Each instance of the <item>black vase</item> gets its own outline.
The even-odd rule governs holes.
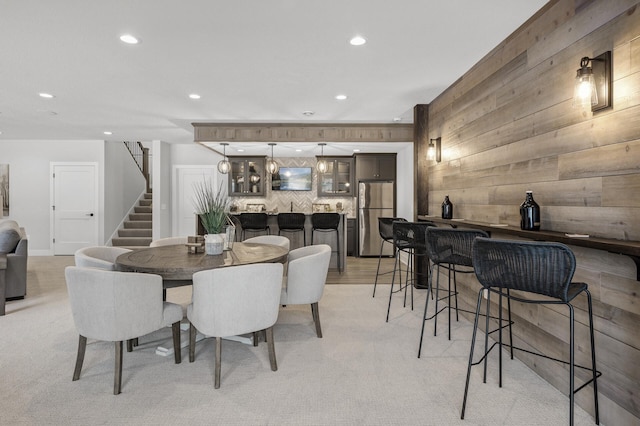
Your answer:
[[[525,201],[521,204],[520,208],[521,222],[521,230],[540,230],[540,208],[533,198],[532,191],[527,191]]]
[[[449,199],[448,195],[446,195],[444,200],[442,204],[442,218],[445,219],[452,219],[453,213],[453,206]]]

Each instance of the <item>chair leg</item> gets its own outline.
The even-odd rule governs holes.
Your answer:
[[[375,293],[378,279],[381,261],[384,243],[385,241],[383,240],[381,241],[380,250],[377,268],[375,282],[374,280],[373,296],[371,297],[375,297]]]
[[[569,397],[570,401],[569,414],[569,424],[572,426],[574,425],[574,410],[575,394],[574,390],[575,386],[575,376],[574,378],[575,370],[575,340],[574,317],[574,310],[572,305],[569,302],[567,305],[569,309],[570,334],[569,351],[569,361]]]
[[[133,339],[129,339],[126,341],[127,345],[127,352],[132,352],[133,348]]]
[[[390,291],[389,298],[387,314],[386,318],[386,322],[388,322],[390,310],[391,301],[393,293],[393,289],[395,280],[396,270],[398,265],[400,252],[396,250],[396,256],[394,262],[394,268],[392,276],[392,282],[390,287]],[[400,286],[402,284],[401,280],[400,282]]]
[[[253,332],[252,335],[253,346],[256,347],[258,346],[258,341],[259,339],[258,332]]]
[[[87,337],[80,335],[79,339],[76,362],[72,381],[76,381],[79,380],[80,375],[83,363],[86,347]]]
[[[215,358],[216,356],[215,363],[215,369],[214,388],[219,390],[220,386],[221,361],[221,345],[222,337],[216,337]]]
[[[174,349],[174,360],[176,364],[180,364],[182,359],[181,352],[181,347],[180,324],[180,320],[172,324],[172,333]]]
[[[195,326],[191,323],[190,322],[189,335],[189,362],[194,362],[195,358],[195,350],[196,334],[196,330]]]
[[[594,330],[593,321],[592,302],[591,295],[589,291],[585,289],[585,292],[587,296],[588,306],[589,321],[590,335],[591,351],[592,363],[592,376],[594,395],[594,412],[595,422],[598,426],[599,422],[599,406],[598,402],[597,379],[596,356],[595,351],[595,347]]]
[[[270,327],[265,330],[270,362],[272,371],[277,371],[277,364],[275,350],[273,334],[273,327]]]
[[[485,319],[485,337],[484,341],[485,353],[488,349],[489,340],[488,342],[489,330],[490,309],[491,301],[491,291],[487,289],[486,309],[485,314],[486,312]],[[487,370],[488,366],[487,362],[488,360],[488,356],[485,356],[483,370],[483,383],[486,383],[487,375]],[[480,291],[481,295],[485,290],[484,289]],[[502,297],[501,295],[498,297]]]
[[[114,395],[120,394],[121,390],[122,375],[123,353],[123,342],[118,340],[115,344],[115,361],[114,384]]]
[[[480,312],[483,292],[484,291],[480,290],[477,300],[476,312],[474,322],[474,326],[472,334],[472,338],[470,350],[467,372],[463,402],[461,412],[461,419],[464,419],[467,398],[470,381],[470,377],[472,365],[476,336],[478,325],[479,314]],[[486,359],[486,353],[485,355],[485,361]]]
[[[311,306],[312,314],[316,329],[317,337],[319,338],[323,338],[322,334],[321,325],[320,321],[319,314],[318,302],[316,302],[311,304]]]
[[[418,357],[420,359],[423,340],[424,332],[425,325],[427,317],[427,313],[429,297],[429,294],[432,293],[432,280],[433,274],[428,275],[428,283],[426,296],[425,301],[425,305],[422,324],[420,339],[419,346]]]

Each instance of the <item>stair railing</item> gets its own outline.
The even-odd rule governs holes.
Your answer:
[[[151,192],[150,180],[149,157],[149,148],[144,147],[141,142],[124,141],[125,146],[131,155],[146,181],[146,192],[149,193]]]

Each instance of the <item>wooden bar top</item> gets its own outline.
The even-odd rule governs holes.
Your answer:
[[[535,231],[523,230],[519,227],[503,224],[494,224],[470,221],[463,219],[443,219],[438,216],[422,215],[418,215],[419,220],[431,221],[437,224],[443,224],[456,227],[480,229],[489,232],[493,231],[525,238],[537,241],[546,241],[559,242],[564,244],[585,247],[629,256],[636,264],[638,272],[638,281],[640,281],[640,242],[600,238],[594,237],[576,237],[566,233],[542,230]]]

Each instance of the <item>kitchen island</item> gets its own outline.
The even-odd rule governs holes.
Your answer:
[[[336,251],[336,234],[333,232],[315,232],[314,237],[315,241],[311,241],[312,230],[311,219],[312,213],[305,213],[305,232],[307,245],[316,244],[327,244],[331,246],[333,251],[329,267],[331,269],[338,269],[338,259]],[[347,217],[346,213],[339,213],[340,217],[340,223],[338,227],[338,233],[340,248],[340,264],[344,272],[346,268],[347,242]],[[291,243],[290,248],[292,250],[304,246],[304,239],[301,232],[282,232],[281,235],[289,238]],[[268,223],[271,235],[278,235],[279,229],[277,219],[278,213],[272,212],[266,212],[268,216]],[[242,228],[237,218],[242,212],[231,213],[236,229],[236,234],[237,242],[242,235]],[[266,234],[263,232],[259,232],[253,233],[247,230],[245,238],[249,238],[258,235]]]

